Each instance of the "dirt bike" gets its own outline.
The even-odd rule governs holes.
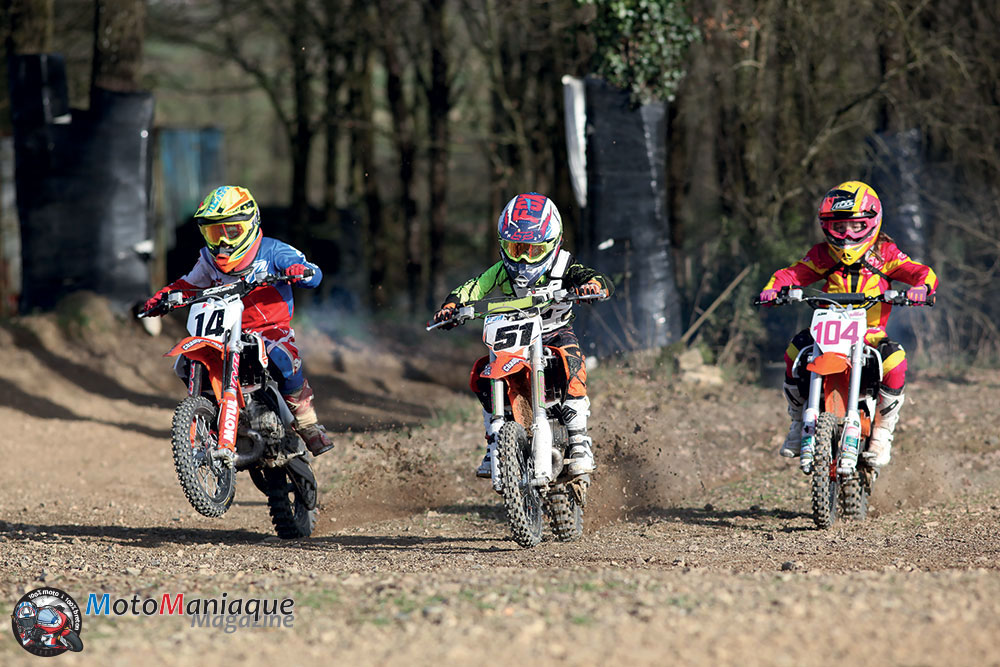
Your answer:
[[[180,485],[193,508],[206,517],[220,517],[233,504],[237,471],[247,470],[256,487],[265,494],[273,525],[279,538],[309,537],[317,521],[317,485],[305,444],[293,427],[294,419],[270,372],[264,342],[259,333],[242,331],[243,298],[259,287],[295,280],[291,277],[268,276],[254,281],[241,280],[196,291],[194,295],[186,298],[183,290],[168,293],[158,306],[138,317],[158,316],[179,308],[191,306],[186,324],[190,334],[163,356],[178,357],[178,374],[187,378],[188,396],[175,408],[171,432],[173,456]]]
[[[882,376],[882,359],[877,349],[864,344],[864,336],[867,330],[867,310],[879,302],[899,306],[933,305],[933,296],[926,302],[914,302],[893,289],[875,296],[858,293],[829,293],[798,287],[785,287],[780,290],[775,300],[763,304],[758,298],[754,305],[784,305],[803,301],[814,309],[810,330],[815,343],[800,350],[793,364],[793,376],[798,377],[803,366],[809,373],[809,387],[803,417],[800,470],[811,477],[813,519],[818,528],[829,528],[841,517],[862,521],[867,515],[870,494],[880,471],[866,457]],[[858,451],[857,464],[843,463],[841,454],[849,450]]]
[[[496,453],[491,459],[491,478],[494,490],[502,496],[508,520],[515,542],[524,547],[532,547],[541,542],[543,530],[543,512],[549,515],[553,535],[559,542],[580,538],[583,530],[583,513],[590,480],[589,475],[570,477],[565,466],[569,440],[565,422],[567,417],[563,403],[567,396],[566,377],[560,349],[542,345],[542,311],[555,303],[590,301],[606,298],[599,295],[578,296],[565,291],[540,288],[521,298],[486,299],[463,305],[450,320],[427,326],[427,330],[460,325],[474,318],[483,319],[483,341],[490,350],[489,361],[478,374],[492,383],[492,415],[504,421],[497,435]]]

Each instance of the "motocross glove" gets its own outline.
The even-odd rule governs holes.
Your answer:
[[[906,296],[910,301],[918,303],[925,303],[929,292],[929,288],[926,284],[921,286],[913,287],[906,291]]]
[[[591,279],[591,280],[574,288],[574,293],[580,296],[593,295],[601,295],[604,291],[600,282],[595,279]]]
[[[434,322],[437,323],[447,321],[453,318],[457,308],[457,304],[453,303],[447,303],[438,311],[434,314]]]
[[[774,289],[765,289],[760,292],[758,299],[763,304],[769,303],[775,300],[778,294],[778,290]]]
[[[296,263],[284,269],[284,276],[295,278],[290,282],[297,282],[303,279],[307,270],[306,266],[300,263]]]
[[[169,286],[163,288],[158,291],[149,299],[145,303],[142,308],[143,313],[152,311],[161,305],[162,302],[170,290]]]

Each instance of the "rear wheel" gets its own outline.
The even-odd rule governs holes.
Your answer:
[[[533,476],[533,463],[531,453],[531,443],[524,428],[516,422],[508,421],[502,427],[497,436],[497,454],[500,468],[501,492],[514,541],[524,547],[533,547],[541,541],[543,525],[542,516],[542,499],[538,489],[531,484]]]
[[[292,539],[310,536],[315,528],[318,513],[314,506],[310,510],[307,500],[290,480],[285,468],[265,468],[260,470],[264,480],[264,486],[271,519],[278,537],[284,539]]]
[[[220,459],[212,458],[211,453],[218,447],[217,418],[217,405],[202,396],[189,396],[178,405],[173,416],[171,438],[175,467],[180,484],[191,505],[203,516],[218,517],[225,513],[232,504],[235,494],[235,470]]]
[[[549,495],[548,501],[552,532],[557,541],[571,541],[581,538],[583,531],[583,509],[574,496],[567,488],[563,487]]]
[[[836,430],[836,415],[824,412],[817,419],[815,435],[815,460],[812,473],[812,499],[813,519],[818,528],[826,529],[832,526],[838,518],[840,489],[836,473],[833,467]]]
[[[871,490],[871,474],[868,470],[860,468],[857,472],[843,481],[841,490],[844,506],[844,518],[852,520],[860,521],[866,519],[869,503],[869,498]]]

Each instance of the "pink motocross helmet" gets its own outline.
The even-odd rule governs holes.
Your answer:
[[[818,212],[819,220],[831,252],[843,265],[850,265],[860,260],[876,242],[882,224],[882,207],[879,197],[871,187],[861,181],[848,181],[836,186],[825,195]]]

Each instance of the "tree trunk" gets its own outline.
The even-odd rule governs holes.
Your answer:
[[[95,5],[94,40],[91,87],[93,101],[93,90],[97,88],[117,92],[137,92],[140,88],[140,76],[145,28],[146,9],[143,0],[96,0]]]
[[[372,92],[372,67],[370,46],[366,46],[356,54],[355,70],[358,74],[352,96],[351,110],[357,114],[353,135],[354,155],[357,161],[355,177],[367,211],[367,238],[369,270],[369,304],[374,309],[386,304],[386,295],[384,287],[387,266],[386,245],[383,235],[384,212],[378,185],[374,135],[374,104]]]
[[[393,139],[398,153],[399,203],[402,214],[405,256],[405,274],[409,312],[414,315],[422,305],[422,247],[417,214],[417,204],[414,195],[416,148],[413,113],[406,100],[403,80],[404,66],[400,59],[392,30],[387,30],[383,36],[383,52],[386,70],[386,94],[393,122]]]
[[[444,22],[444,0],[429,0],[424,7],[424,16],[431,52],[430,58],[431,78],[426,94],[428,102],[430,144],[429,163],[429,263],[427,305],[432,310],[437,300],[444,297],[443,270],[447,211],[446,195],[448,182],[449,139],[450,85],[444,48],[447,43]]]
[[[308,241],[309,214],[308,193],[309,160],[313,138],[312,115],[313,98],[310,85],[311,79],[308,69],[306,46],[307,34],[310,28],[306,11],[306,0],[295,0],[293,28],[289,36],[289,45],[293,68],[293,86],[295,102],[295,114],[293,134],[291,140],[292,174],[289,229],[292,242],[298,246]]]

